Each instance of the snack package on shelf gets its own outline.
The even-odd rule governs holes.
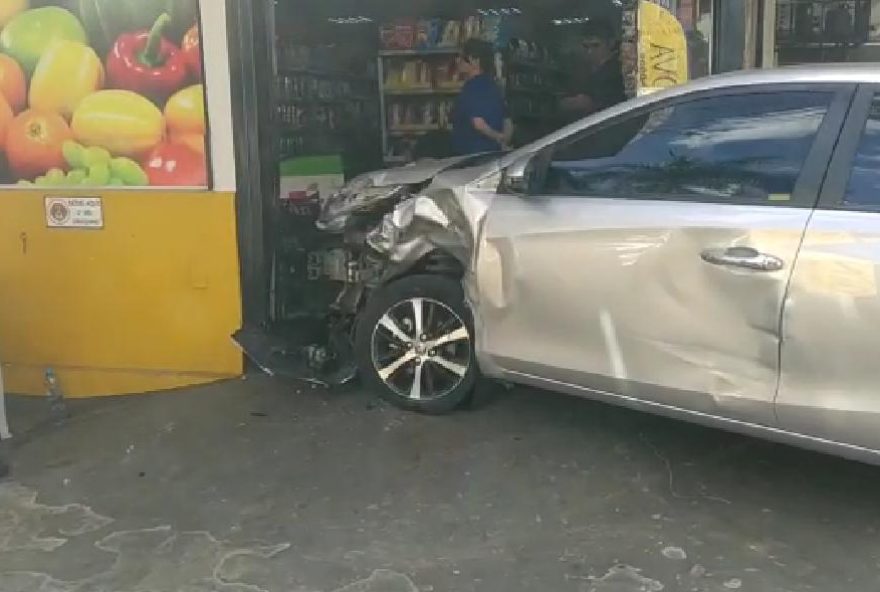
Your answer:
[[[415,48],[420,49],[435,49],[440,41],[442,33],[442,22],[436,19],[425,19],[418,22],[416,32]]]
[[[416,70],[416,88],[423,89],[430,89],[432,86],[432,73],[430,65],[425,60],[418,60]]]
[[[430,19],[429,39],[431,44],[430,47],[435,48],[441,44],[445,25],[443,20],[439,19]]]
[[[417,119],[415,110],[411,104],[406,104],[397,102],[390,105],[388,112],[389,129],[393,131],[400,131],[412,128],[417,123]]]
[[[452,48],[462,44],[462,23],[456,20],[446,21],[441,39],[439,45],[439,46],[445,48]]]
[[[392,50],[405,50],[414,48],[417,27],[415,20],[404,19],[385,24],[380,28],[380,41],[383,49]]]
[[[416,63],[413,61],[407,61],[403,63],[401,71],[400,84],[400,88],[403,89],[413,88],[415,86],[416,76]]]
[[[442,89],[454,89],[459,88],[463,85],[463,81],[457,67],[455,60],[445,60],[436,64],[434,71],[434,83],[437,88]]]
[[[469,39],[482,37],[482,25],[479,17],[472,16],[465,19],[461,36],[461,40],[465,41]]]
[[[430,66],[425,60],[408,60],[399,65],[399,78],[386,78],[386,88],[405,90],[426,90],[431,88],[432,84],[432,75]]]
[[[449,84],[452,74],[450,70],[450,62],[441,62],[435,66],[434,73],[434,82],[436,87],[441,88]]]
[[[400,89],[403,85],[403,64],[398,61],[389,61],[386,66],[385,79],[383,83],[386,89]]]

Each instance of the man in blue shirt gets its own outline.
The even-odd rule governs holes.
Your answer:
[[[463,74],[467,80],[456,101],[453,117],[452,146],[455,152],[462,155],[486,152],[492,152],[509,149],[509,145],[513,132],[513,125],[508,115],[503,93],[496,83],[492,74],[494,67],[494,56],[491,44],[477,39],[470,39],[464,45],[458,64],[459,72]]]

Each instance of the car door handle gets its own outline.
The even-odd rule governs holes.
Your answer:
[[[701,253],[701,257],[705,262],[715,265],[741,268],[756,271],[772,272],[784,269],[784,261],[773,255],[762,253],[751,247],[732,247],[728,248],[706,249]]]

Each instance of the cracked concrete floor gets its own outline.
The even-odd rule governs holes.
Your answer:
[[[880,589],[880,469],[579,400],[525,389],[506,394],[486,408],[439,419],[397,412],[359,393],[331,393],[256,376],[245,380],[167,394],[72,403],[72,418],[61,428],[46,423],[46,402],[33,399],[10,400],[12,424],[23,436],[14,443],[14,480],[0,484],[0,592],[315,592],[528,591],[615,592],[696,591],[864,591]]]

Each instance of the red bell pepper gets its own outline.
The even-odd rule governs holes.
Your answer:
[[[200,33],[198,25],[195,25],[187,32],[182,41],[181,46],[181,50],[185,55],[188,68],[193,78],[200,81],[202,77],[202,57],[200,45]]]
[[[115,88],[133,91],[162,103],[172,94],[183,86],[187,77],[187,62],[184,53],[173,43],[163,37],[163,31],[171,21],[169,14],[161,14],[151,30],[121,34],[114,45],[107,60],[107,74],[110,85]]]
[[[186,145],[166,142],[153,149],[143,162],[143,167],[149,179],[150,186],[169,187],[179,186],[192,187],[207,187],[207,169],[205,156],[194,151]]]

